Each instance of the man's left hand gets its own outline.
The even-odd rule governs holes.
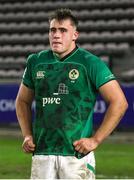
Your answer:
[[[92,137],[90,138],[83,138],[79,140],[76,140],[73,144],[75,148],[75,150],[79,152],[80,153],[86,154],[90,152],[91,151],[95,150],[97,148],[98,144],[99,143],[95,140],[96,139]]]

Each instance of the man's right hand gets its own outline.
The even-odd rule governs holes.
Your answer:
[[[30,153],[34,152],[35,148],[35,144],[33,142],[33,137],[31,136],[26,136],[24,139],[22,146],[24,152],[26,153]]]

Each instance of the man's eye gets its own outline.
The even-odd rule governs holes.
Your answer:
[[[63,28],[59,30],[62,32],[67,32],[67,30]]]
[[[52,28],[51,30],[50,28],[50,32],[56,32],[56,29]]]

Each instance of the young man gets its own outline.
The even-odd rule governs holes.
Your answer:
[[[69,9],[59,9],[49,18],[50,27],[49,32],[50,50],[46,50],[38,53],[30,55],[27,61],[27,66],[24,73],[23,78],[16,101],[16,110],[20,126],[24,137],[23,150],[28,153],[33,153],[31,177],[33,179],[58,179],[94,179],[95,165],[94,156],[93,152],[104,139],[112,132],[119,122],[127,109],[127,102],[121,89],[114,76],[105,64],[100,59],[89,52],[79,47],[77,47],[75,42],[79,35],[77,31],[78,22]],[[98,91],[109,105],[101,125],[95,133],[92,132],[92,119],[93,111]],[[31,115],[31,105],[34,98],[36,102],[36,116],[32,126]]]

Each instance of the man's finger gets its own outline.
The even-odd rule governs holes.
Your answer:
[[[80,150],[81,146],[77,145],[76,147],[75,145],[75,150],[78,151]]]
[[[84,148],[82,147],[77,151],[80,153],[84,153]]]
[[[26,145],[27,146],[23,146],[23,151],[26,153],[30,153],[34,151],[35,149],[30,147]]]
[[[23,150],[25,153],[29,153],[29,149],[26,145],[25,147],[24,145]]]
[[[29,147],[32,148],[36,147],[35,146],[35,144],[30,140],[27,142]]]
[[[81,141],[79,140],[76,141],[72,144],[75,146],[80,145]]]
[[[35,149],[35,143],[34,145],[33,140],[31,136],[27,136],[27,138],[26,136],[22,145],[24,152],[29,153],[33,152]]]

